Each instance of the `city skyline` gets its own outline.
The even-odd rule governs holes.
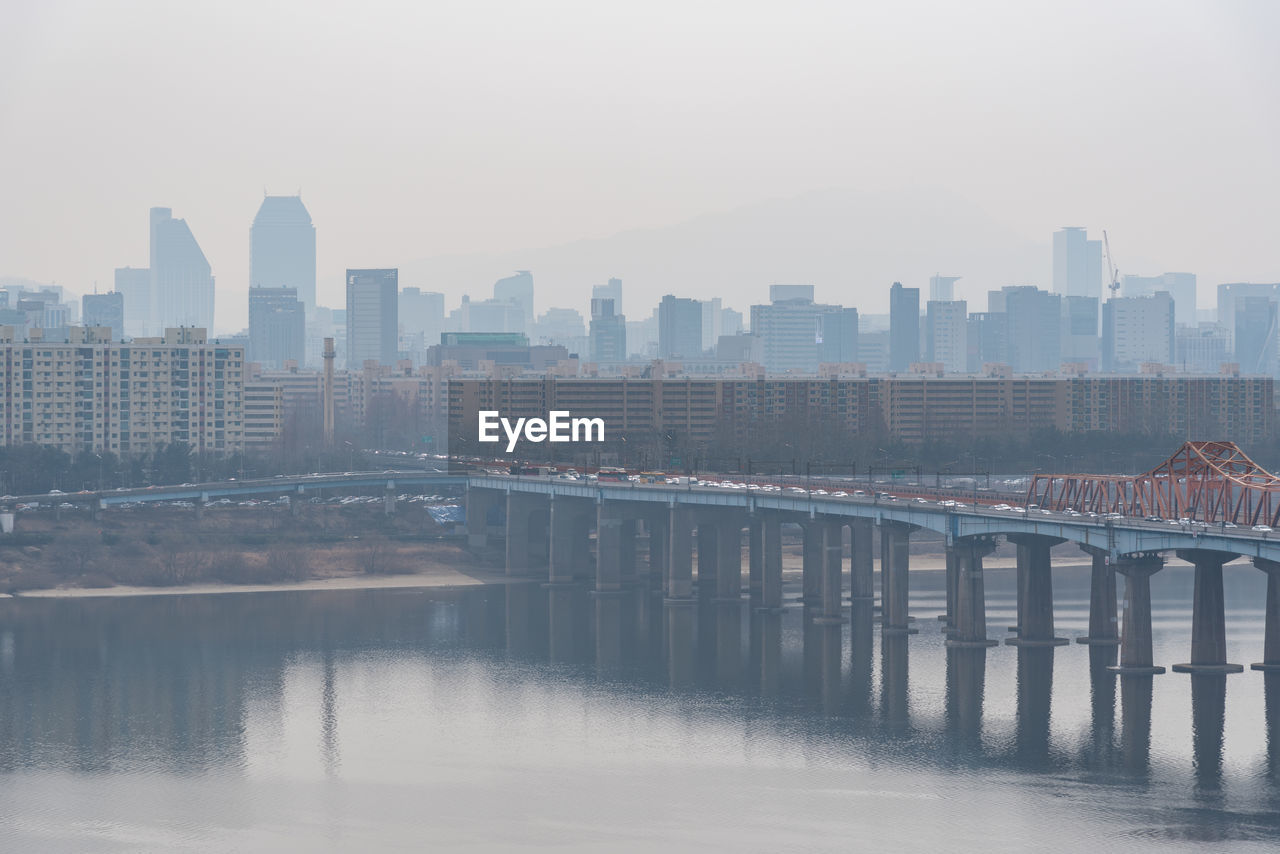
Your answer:
[[[1265,46],[1280,13],[1267,4],[1079,6],[1006,16],[998,33],[943,5],[922,16],[891,9],[865,19],[834,10],[787,17],[760,9],[682,15],[683,30],[632,20],[621,34],[615,12],[580,7],[579,29],[568,33],[514,5],[482,21],[464,10],[420,28],[422,9],[385,6],[363,18],[301,16],[287,3],[257,17],[261,30],[247,33],[196,7],[197,28],[163,5],[136,4],[135,14],[55,3],[19,4],[0,46],[0,71],[16,84],[0,97],[0,119],[41,131],[10,134],[0,177],[15,202],[0,214],[0,274],[57,283],[80,294],[106,289],[114,269],[142,256],[142,240],[128,225],[136,211],[162,203],[184,213],[219,279],[217,332],[243,329],[250,273],[244,233],[260,195],[302,192],[321,234],[317,249],[319,303],[339,307],[346,267],[398,266],[407,284],[456,297],[518,269],[534,269],[546,287],[577,293],[607,274],[622,276],[645,303],[673,291],[704,299],[722,294],[727,281],[756,301],[774,281],[812,281],[820,288],[866,288],[874,299],[885,281],[920,287],[936,272],[958,275],[960,299],[1010,284],[1050,285],[1047,236],[1065,224],[1107,229],[1122,274],[1193,271],[1203,283],[1280,280],[1264,215],[1280,176],[1265,141],[1275,136],[1278,60]],[[791,231],[769,224],[763,246],[749,227],[734,232],[751,265],[783,269],[750,281],[734,268],[710,277],[694,255],[661,258],[669,277],[620,257],[609,270],[581,262],[547,264],[543,248],[581,242],[573,253],[590,258],[590,243],[683,225],[697,238],[700,221],[772,206],[854,187],[871,221],[881,199],[905,199],[880,232],[857,235],[852,249],[812,258],[802,217]],[[367,68],[330,70],[329,58],[352,32],[382,38],[389,50]],[[400,112],[379,82],[390,74],[423,91],[423,114],[442,117],[445,135]],[[986,231],[965,241],[984,262],[968,262],[946,238],[975,214],[991,221]],[[127,141],[79,131],[132,111],[139,121]],[[718,119],[705,109],[726,75],[741,79]],[[487,156],[511,145],[509,103],[519,103],[519,158]],[[889,47],[906,29],[925,60],[907,62]],[[671,45],[661,69],[645,61],[660,26]],[[465,53],[449,45],[487,28],[493,35]],[[358,129],[389,118],[396,133],[369,136]],[[761,113],[775,117],[768,134],[744,133]],[[1151,130],[1172,119],[1180,129],[1151,145]],[[1115,61],[1079,65],[1081,46]],[[412,51],[393,50],[410,33],[429,42]],[[330,169],[333,162],[367,164],[357,175]],[[252,93],[237,101],[215,96],[227,86]],[[821,90],[836,110],[817,109],[809,93]],[[885,99],[876,80],[893,77],[896,97]],[[873,254],[888,228],[903,234]],[[483,271],[461,281],[452,272],[465,267]],[[600,68],[593,80],[581,80],[580,67]],[[244,56],[243,69],[220,58]]]

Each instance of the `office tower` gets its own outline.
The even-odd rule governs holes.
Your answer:
[[[659,305],[658,356],[665,359],[678,358],[694,359],[702,355],[702,307],[699,301],[686,298],[678,298],[672,295],[665,295]]]
[[[929,301],[948,302],[954,301],[954,283],[962,277],[950,277],[935,275],[930,278],[929,293]]]
[[[398,269],[347,269],[346,274],[346,361],[348,369],[361,368],[367,359],[390,366],[395,364],[398,354]]]
[[[1016,373],[1033,373],[1058,370],[1061,365],[1062,297],[1031,286],[1009,286],[1001,289],[997,304],[1002,302],[1007,324],[1008,363]]]
[[[82,297],[82,324],[87,327],[109,327],[112,331],[112,339],[119,340],[124,335],[124,308],[125,302],[123,294],[116,292],[104,294],[87,294]]]
[[[132,337],[152,334],[154,329],[151,316],[151,281],[149,268],[139,268],[125,267],[115,269],[115,291],[123,296],[124,314],[122,329],[117,333],[122,337]]]
[[[702,351],[713,351],[721,333],[721,324],[723,307],[721,298],[717,297],[702,301]]]
[[[1009,364],[1009,350],[1008,317],[1003,311],[989,311],[969,313],[966,325],[966,372],[973,373],[980,372],[985,364]]]
[[[571,347],[568,342],[577,342],[587,337],[587,328],[581,313],[574,309],[553,307],[546,310],[538,319],[534,325],[534,333],[531,337],[536,343],[551,344],[561,343]]]
[[[859,362],[859,316],[856,308],[831,306],[820,315],[819,363],[850,363]]]
[[[532,323],[526,319],[522,305],[517,302],[497,299],[473,300],[464,295],[460,306],[449,314],[449,331],[527,334]]]
[[[610,278],[606,285],[595,285],[592,289],[592,299],[613,299],[614,313],[620,315],[625,313],[623,308],[622,293],[622,280],[618,278]]]
[[[294,288],[309,314],[316,306],[316,243],[315,228],[300,196],[265,196],[252,224],[250,232],[250,288]]]
[[[1061,361],[1065,363],[1084,364],[1091,370],[1097,370],[1100,364],[1099,313],[1099,301],[1097,297],[1066,296],[1061,299],[1062,312],[1061,335]]]
[[[760,338],[765,369],[770,372],[815,373],[820,360],[819,350],[822,340],[821,316],[833,307],[817,305],[812,301],[813,287],[806,285],[775,285],[770,288],[771,304],[751,306],[752,332]]]
[[[967,341],[968,327],[967,302],[962,300],[930,300],[926,307],[926,350],[925,361],[942,364],[945,372],[963,373],[967,368],[968,345]]]
[[[1237,302],[1244,297],[1262,297],[1273,302],[1280,302],[1280,284],[1242,283],[1219,284],[1217,291],[1217,322],[1226,327],[1233,340],[1236,334],[1235,326],[1237,314]]]
[[[890,338],[889,371],[904,371],[909,369],[911,363],[920,361],[920,331],[919,288],[904,288],[900,282],[894,282],[890,291]]]
[[[1135,372],[1144,363],[1172,364],[1175,356],[1175,310],[1173,298],[1165,291],[1150,296],[1112,298],[1103,307],[1102,370],[1109,372]]]
[[[649,317],[642,320],[627,322],[627,340],[629,356],[633,355],[648,359],[656,358],[658,353],[659,338],[658,333],[659,324],[657,307],[655,307]]]
[[[1234,357],[1243,373],[1273,375],[1277,373],[1277,355],[1280,351],[1277,345],[1277,300],[1264,295],[1237,295],[1234,299]]]
[[[595,363],[619,363],[626,361],[626,324],[625,317],[615,313],[613,298],[593,298],[591,302],[591,318],[589,336],[589,358]]]
[[[534,285],[531,271],[521,270],[514,275],[498,280],[494,286],[494,301],[513,303],[519,306],[524,325],[518,331],[525,332],[532,327],[534,316]],[[470,331],[489,331],[491,330],[474,329]]]
[[[265,368],[276,369],[284,367],[285,362],[291,360],[300,365],[304,364],[306,337],[305,304],[301,301],[295,288],[250,287],[249,292],[249,342],[247,358]]]
[[[769,289],[769,297],[770,303],[774,303],[789,300],[806,300],[813,303],[814,297],[814,286],[807,284],[772,284]]]
[[[1087,229],[1079,227],[1066,227],[1053,234],[1053,293],[1069,296],[1100,296],[1103,278],[1101,241],[1087,239]]]
[[[1225,326],[1217,323],[1209,322],[1202,322],[1192,326],[1186,326],[1179,324],[1175,332],[1176,364],[1183,372],[1218,373],[1224,363],[1231,362],[1230,336]],[[1175,317],[1177,309],[1175,302]]]
[[[213,328],[214,316],[215,282],[210,265],[185,220],[173,218],[171,209],[158,207],[150,209],[150,289],[152,324],[161,329],[184,327]]]
[[[1197,284],[1195,274],[1173,272],[1150,277],[1131,275],[1123,275],[1121,282],[1122,286],[1121,293],[1124,297],[1138,297],[1149,296],[1161,291],[1169,293],[1174,301],[1176,323],[1194,326],[1197,322],[1196,315],[1196,290]]]
[[[743,333],[743,315],[741,312],[731,308],[724,308],[721,313],[720,327],[721,331],[721,336],[731,336]]]
[[[444,322],[444,295],[440,293],[423,291],[415,287],[406,287],[400,292],[398,312],[399,322],[406,336],[413,337],[420,336],[423,347],[439,344]]]

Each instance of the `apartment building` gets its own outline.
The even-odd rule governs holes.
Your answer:
[[[208,340],[204,329],[191,327],[167,329],[162,337],[132,339],[129,343],[112,342],[109,327],[71,327],[60,340],[44,340],[40,330],[31,330],[24,339],[11,327],[0,327],[0,440],[6,445],[37,444],[56,447],[68,453],[107,451],[122,455],[145,453],[173,442],[187,442],[196,452],[233,453],[244,448],[244,348]]]

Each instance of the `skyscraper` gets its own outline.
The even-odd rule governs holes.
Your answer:
[[[162,333],[164,329],[185,326],[212,330],[214,326],[215,281],[206,258],[185,220],[173,218],[171,208],[154,207],[150,211],[150,323],[154,334]]]
[[[821,341],[818,354],[820,363],[853,363],[859,361],[859,317],[857,309],[853,307],[823,306],[826,310],[820,315]]]
[[[920,305],[918,288],[904,288],[900,282],[893,282],[890,293],[890,338],[889,371],[904,371],[909,369],[911,363],[920,361]]]
[[[968,348],[967,333],[968,327],[967,304],[964,300],[930,300],[927,305],[926,361],[942,363],[944,371],[958,373],[966,370]]]
[[[702,354],[702,306],[698,300],[665,295],[659,305],[659,340],[658,355],[662,358],[699,358]]]
[[[933,275],[930,279],[929,301],[949,302],[954,301],[954,283],[962,277],[950,277],[938,275]]]
[[[295,288],[250,287],[249,292],[249,343],[247,359],[268,368],[282,368],[286,360],[293,360],[299,365],[304,363],[306,341],[305,306],[301,301]]]
[[[1086,296],[1097,297],[1101,296],[1102,276],[1102,242],[1087,239],[1087,229],[1079,227],[1066,227],[1053,234],[1053,292],[1067,296]]]
[[[625,361],[627,356],[626,341],[626,324],[625,317],[615,312],[613,298],[593,298],[591,302],[591,316],[589,336],[589,354],[592,361],[599,363],[615,363]]]
[[[347,365],[348,369],[358,369],[369,359],[384,365],[395,365],[398,353],[398,269],[347,269],[346,274],[346,343]]]
[[[85,327],[110,327],[112,331],[112,338],[118,341],[124,334],[124,296],[117,292],[103,294],[87,294],[82,297],[82,322]]]
[[[613,310],[616,316],[624,314],[622,298],[622,279],[614,277],[609,279],[607,284],[592,286],[592,299],[613,299]]]
[[[250,288],[296,288],[298,298],[310,313],[316,306],[316,230],[300,196],[265,196],[252,224],[250,232]]]
[[[1013,370],[1020,373],[1035,373],[1058,370],[1061,365],[1062,297],[1031,286],[1009,286],[991,294],[1000,294],[999,299],[989,299],[989,308],[1004,311],[1007,321],[1008,361]]]
[[[494,286],[494,300],[514,303],[520,307],[524,322],[522,332],[528,331],[532,326],[534,319],[534,285],[531,271],[521,270],[514,275],[498,280]]]
[[[118,334],[122,336],[136,337],[156,334],[151,313],[152,306],[150,269],[146,268],[123,267],[115,269],[115,291],[123,296],[124,309],[123,328]]]
[[[1104,371],[1137,371],[1143,362],[1172,364],[1175,357],[1175,306],[1171,295],[1162,291],[1149,296],[1112,298],[1103,305],[1102,367]]]
[[[421,336],[423,347],[439,344],[444,321],[444,294],[436,292],[426,292],[414,287],[405,287],[399,294],[399,321],[406,336],[414,337]]]

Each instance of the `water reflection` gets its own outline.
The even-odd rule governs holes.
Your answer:
[[[823,624],[801,605],[778,612],[726,601],[668,601],[642,585],[599,596],[583,584],[517,585],[461,591],[390,591],[0,602],[0,796],[15,784],[8,775],[60,771],[108,785],[122,774],[163,771],[191,779],[222,768],[242,775],[255,764],[252,743],[269,743],[303,716],[311,718],[319,779],[344,780],[366,757],[369,744],[351,718],[354,703],[394,706],[399,690],[427,699],[402,712],[411,731],[427,731],[439,709],[493,695],[495,685],[519,678],[527,691],[576,692],[608,708],[612,716],[581,725],[588,740],[642,708],[651,716],[679,712],[682,727],[729,726],[743,755],[789,743],[833,766],[873,765],[927,778],[944,769],[976,787],[1005,785],[1003,776],[1105,788],[1109,804],[1141,794],[1142,812],[1108,817],[1135,834],[1152,821],[1152,812],[1169,811],[1180,835],[1231,838],[1229,815],[1250,811],[1249,838],[1280,840],[1280,820],[1272,816],[1280,795],[1280,673],[1236,676],[1228,707],[1226,676],[1117,678],[1105,668],[1117,661],[1114,646],[945,648],[941,629],[922,617],[923,633],[880,635],[870,601],[855,601],[843,625]],[[537,738],[544,718],[507,701],[501,723]],[[640,749],[638,761],[663,767],[680,748],[659,742]],[[1013,602],[1017,591],[992,572],[992,600]],[[1229,743],[1228,733],[1256,734],[1252,744]],[[384,668],[395,668],[401,683],[378,681]]]

